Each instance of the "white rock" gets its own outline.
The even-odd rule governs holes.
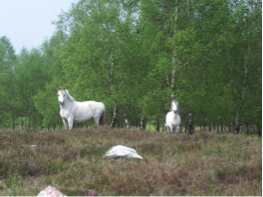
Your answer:
[[[122,145],[118,145],[111,148],[111,149],[104,154],[103,158],[114,159],[116,159],[122,157],[131,158],[144,159],[138,154],[137,154],[136,150],[133,149]]]

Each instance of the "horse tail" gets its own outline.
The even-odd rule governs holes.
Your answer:
[[[104,126],[105,124],[105,109],[102,113],[102,114],[99,121],[99,125]]]

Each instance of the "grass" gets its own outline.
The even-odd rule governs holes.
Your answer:
[[[86,188],[98,191],[100,195],[113,196],[118,195],[147,196],[152,195],[156,196],[163,195],[209,196],[218,195],[228,196],[233,195],[262,196],[262,139],[257,137],[250,137],[242,135],[220,134],[211,133],[203,131],[190,136],[186,134],[173,135],[134,129],[111,129],[106,127],[84,129],[76,129],[72,131],[29,131],[0,130],[0,196],[18,195],[23,196],[32,196],[36,195],[47,186],[51,185],[67,195],[84,196]],[[106,160],[102,158],[105,152],[113,146],[118,144],[125,145],[134,149],[145,159],[141,160]],[[34,148],[21,145],[31,145],[36,144]]]

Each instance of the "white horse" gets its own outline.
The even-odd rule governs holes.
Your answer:
[[[165,127],[168,129],[168,132],[173,133],[175,132],[177,135],[179,132],[179,127],[181,120],[181,119],[178,113],[179,113],[179,105],[177,100],[173,100],[171,104],[171,110],[173,111],[168,112],[166,115]]]
[[[79,102],[74,99],[69,93],[67,89],[63,88],[58,88],[58,99],[60,106],[60,115],[63,121],[65,129],[67,129],[71,130],[73,126],[73,121],[78,122],[84,122],[92,118],[96,125],[102,125],[102,127],[105,123],[105,108],[104,104],[100,102],[92,101]]]

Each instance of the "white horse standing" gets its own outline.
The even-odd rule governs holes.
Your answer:
[[[74,99],[65,88],[58,88],[58,100],[60,104],[60,115],[63,121],[65,129],[67,129],[71,130],[73,126],[73,121],[78,122],[84,122],[92,118],[96,125],[102,125],[102,127],[105,123],[105,108],[104,104],[100,102],[92,101],[79,102]]]
[[[165,127],[168,129],[168,132],[173,133],[175,132],[177,135],[179,132],[179,127],[181,120],[181,119],[178,113],[179,113],[179,105],[177,100],[173,100],[171,104],[171,110],[173,111],[168,112],[166,115]]]

